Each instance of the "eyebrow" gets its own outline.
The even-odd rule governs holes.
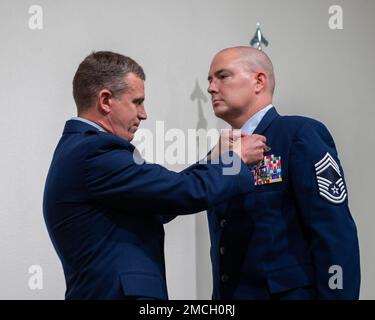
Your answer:
[[[144,97],[140,97],[140,98],[133,99],[133,102],[137,104],[143,103],[142,102],[146,99]]]

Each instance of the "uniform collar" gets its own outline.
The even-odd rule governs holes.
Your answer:
[[[78,133],[83,133],[92,132],[96,133],[100,131],[99,130],[93,126],[84,122],[80,121],[72,120],[68,120],[67,122],[66,120],[65,126],[63,132],[63,134]]]
[[[95,134],[99,134],[104,130],[99,130],[97,127],[90,124],[85,121],[78,121],[75,119],[71,119],[67,121],[66,120],[65,126],[63,131],[63,135],[70,134],[88,134],[86,133]],[[126,145],[130,145],[131,151],[135,148],[129,141],[107,132],[108,131],[104,131],[105,136],[110,137],[113,139],[117,140],[118,142]]]
[[[261,134],[267,129],[274,119],[280,116],[276,110],[275,107],[271,107],[266,113],[256,128],[253,133],[256,134]]]
[[[244,132],[249,134],[253,134],[255,130],[258,126],[267,112],[272,108],[274,107],[272,106],[274,105],[270,104],[269,105],[265,107],[252,116],[241,128],[240,130]]]
[[[94,122],[91,121],[87,119],[80,117],[72,117],[71,120],[81,121],[90,125],[94,127],[100,131],[105,132],[107,131],[105,130],[100,126]]]

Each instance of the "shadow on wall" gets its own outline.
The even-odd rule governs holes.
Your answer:
[[[212,290],[211,271],[209,256],[210,242],[208,232],[208,225],[206,213],[204,212],[195,215],[195,219],[196,263],[196,299],[200,300],[205,299],[210,299]],[[196,131],[201,129],[207,131],[208,123],[204,115],[202,104],[208,102],[209,100],[204,93],[199,84],[198,80],[196,80],[194,89],[190,97],[191,101],[196,102],[198,114],[198,119],[196,127]],[[197,154],[199,158],[199,150],[202,150],[201,146],[202,142],[197,135]]]
[[[205,104],[208,100],[207,97],[206,97],[201,88],[198,82],[198,80],[196,80],[195,87],[190,97],[191,101],[197,101],[198,111],[198,120],[196,128],[197,130],[202,129],[207,130],[207,120],[205,119],[202,107],[202,100]]]

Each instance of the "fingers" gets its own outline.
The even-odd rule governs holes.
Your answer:
[[[270,151],[271,149],[271,147],[267,146],[263,141],[259,141],[255,146],[255,147],[260,149],[260,151],[261,149],[263,153],[266,153]]]
[[[264,145],[265,145],[266,141],[267,140],[265,136],[255,134],[251,135],[247,135],[241,136],[245,143],[253,144],[255,146],[259,146],[259,142],[260,143]]]
[[[235,141],[240,138],[244,136],[246,134],[240,130],[236,129],[235,129],[231,131],[231,138],[234,142]]]
[[[257,141],[254,146],[254,148],[261,151],[263,155],[263,153],[267,151],[264,150],[267,150],[268,147],[267,146],[264,142],[260,141]]]
[[[265,136],[257,134],[251,134],[251,135],[247,133],[237,129],[234,130],[230,129],[222,129],[221,131],[220,138],[222,146],[227,145],[229,142],[229,146],[232,147],[233,142],[237,141],[239,139],[244,141],[241,142],[247,145],[251,145],[254,147],[253,148],[261,150],[264,153],[268,152],[272,149],[265,144],[267,140]]]
[[[266,143],[267,140],[265,136],[261,135],[255,134],[250,135],[245,133],[246,134],[241,134],[241,136],[243,139],[247,139],[254,142],[259,141],[264,142],[262,143]]]
[[[221,138],[225,140],[236,140],[239,138],[250,136],[252,136],[251,135],[238,129],[222,129],[220,135]],[[260,136],[258,135],[257,135],[255,136]]]
[[[245,132],[241,131],[241,137],[251,136],[251,135]]]
[[[265,143],[266,143],[267,140],[265,136],[256,134],[252,134],[251,136],[256,140],[259,140]]]

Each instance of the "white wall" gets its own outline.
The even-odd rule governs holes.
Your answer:
[[[255,23],[260,21],[264,32],[271,45],[266,49],[275,64],[277,86],[274,103],[282,114],[297,114],[311,116],[324,122],[334,135],[346,176],[350,199],[350,207],[359,230],[362,264],[362,299],[375,299],[375,272],[372,266],[375,260],[372,203],[371,164],[374,157],[374,110],[371,99],[375,90],[373,53],[375,48],[373,33],[375,26],[374,18],[375,2],[371,0],[321,0],[317,1],[301,0],[232,0],[188,0],[88,1],[78,0],[52,1],[0,0],[0,98],[2,115],[0,119],[0,299],[63,299],[65,287],[61,266],[48,237],[44,224],[41,207],[44,181],[54,148],[61,134],[65,121],[76,113],[71,93],[71,81],[79,62],[93,50],[112,50],[131,56],[143,66],[147,74],[146,89],[146,107],[150,118],[142,126],[154,130],[156,120],[164,120],[167,128],[196,128],[198,120],[197,104],[189,99],[197,80],[205,92],[207,72],[211,59],[215,52],[225,47],[236,45],[247,45],[255,30]],[[198,218],[192,216],[178,218],[166,227],[166,257],[170,299],[210,298],[211,285],[205,217],[202,213]],[[330,30],[328,26],[328,7],[334,3],[344,8],[344,30]],[[43,30],[30,30],[28,26],[28,8],[36,3],[43,8],[44,26]],[[30,290],[28,286],[28,269],[30,265],[40,265],[43,270],[43,290]],[[202,104],[208,128],[223,126],[213,115],[209,102]]]

